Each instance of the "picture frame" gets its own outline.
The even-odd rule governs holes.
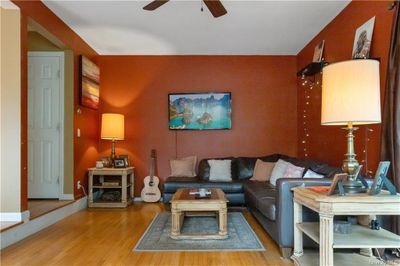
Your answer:
[[[170,130],[217,130],[232,129],[232,124],[231,114],[232,112],[232,98],[230,92],[202,92],[200,93],[169,93],[168,96],[169,116],[168,125]]]
[[[125,163],[125,159],[121,158],[116,158],[118,159],[114,159],[114,168],[124,168],[126,167]]]
[[[343,188],[343,182],[347,180],[348,176],[346,173],[338,173],[340,174],[336,174],[334,177],[330,187],[327,193],[327,195],[334,195],[337,185],[339,188],[339,193],[340,195],[344,195]]]
[[[124,159],[125,163],[125,167],[131,166],[130,165],[129,160],[129,156],[127,155],[120,155],[119,157],[120,159]]]
[[[322,57],[323,53],[325,40],[323,40],[323,41],[316,45],[314,51],[313,57],[313,61],[311,62],[317,63],[322,61]]]
[[[106,156],[102,157],[99,159],[103,162],[103,166],[107,168],[111,166],[111,164],[110,157]]]
[[[371,46],[373,32],[375,20],[375,16],[374,16],[362,25],[356,30],[352,53],[352,58],[355,59],[364,59],[369,58],[369,57]]]
[[[80,105],[96,110],[97,110],[99,106],[100,90],[99,92],[100,84],[100,70],[98,66],[85,56],[81,55],[79,58],[79,85],[80,83],[79,95]]]
[[[379,194],[384,184],[384,182],[390,166],[390,161],[381,161],[375,174],[374,180],[372,184],[368,193],[370,195],[375,195]]]

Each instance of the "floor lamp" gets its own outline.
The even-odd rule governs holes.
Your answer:
[[[353,125],[374,124],[381,122],[380,93],[379,61],[368,59],[361,59],[359,60],[350,60],[332,64],[327,66],[323,69],[322,84],[322,98],[321,125],[346,125],[345,130],[347,130],[347,152],[342,166],[342,170],[349,175],[348,181],[344,184],[344,188],[347,193],[358,193],[366,191],[360,181],[356,180],[355,173],[359,165],[358,161],[355,159],[356,155],[354,151],[354,131],[358,129]]]

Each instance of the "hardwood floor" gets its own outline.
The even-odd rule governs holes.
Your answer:
[[[164,211],[164,206],[160,204],[135,204],[126,209],[87,209],[74,214],[18,243],[1,250],[1,265],[147,265],[230,265],[294,265],[288,260],[281,260],[278,247],[249,213],[245,210],[244,215],[266,248],[266,252],[132,252],[133,248],[144,232],[156,213]]]

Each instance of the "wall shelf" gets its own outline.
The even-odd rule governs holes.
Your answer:
[[[303,68],[298,72],[297,71],[297,76],[312,76],[318,73],[322,70],[324,66],[328,65],[330,63],[323,61],[319,62],[313,62],[309,64]]]

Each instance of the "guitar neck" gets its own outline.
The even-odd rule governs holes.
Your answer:
[[[150,181],[153,182],[154,172],[154,158],[151,158],[150,163]]]

